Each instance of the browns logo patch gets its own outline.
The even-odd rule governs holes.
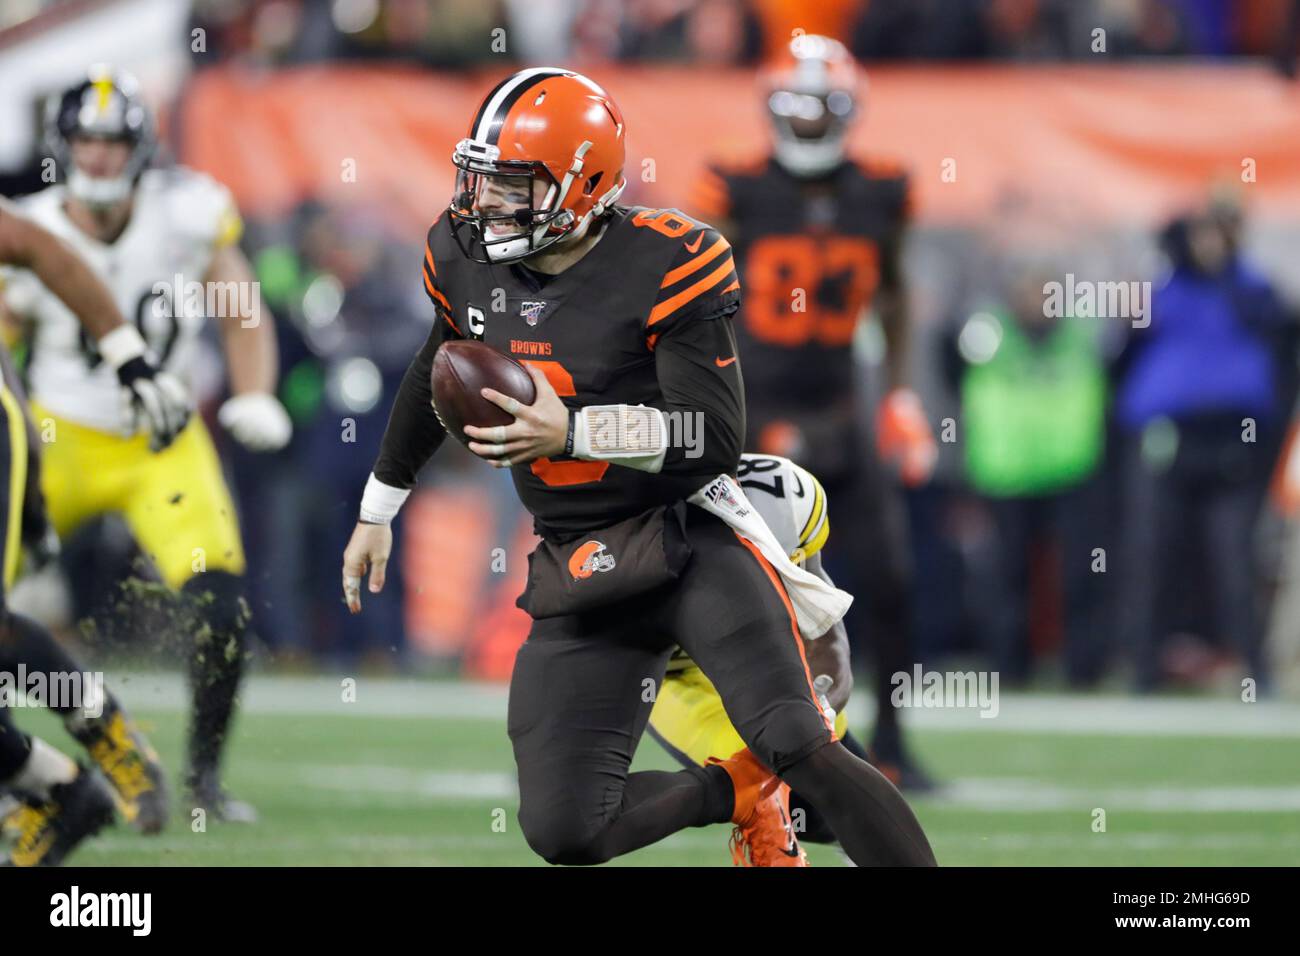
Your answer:
[[[596,540],[588,540],[581,544],[573,553],[568,562],[569,571],[575,581],[590,578],[594,573],[612,570],[615,566],[615,557],[606,550],[604,544]]]

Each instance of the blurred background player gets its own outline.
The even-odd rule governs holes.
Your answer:
[[[778,456],[747,454],[741,456],[737,477],[751,504],[756,508],[792,561],[833,584],[822,566],[820,551],[829,537],[829,499],[817,478],[794,462]],[[651,714],[648,732],[684,766],[703,765],[731,754],[744,746],[711,682],[680,647],[674,651]],[[853,685],[848,636],[842,622],[837,622],[828,633],[814,640],[804,639],[804,653],[817,689],[824,687],[824,705],[834,712],[834,735],[854,754],[867,760],[864,750],[849,731],[846,709]],[[783,782],[777,794],[792,841],[835,842],[835,835],[821,815]],[[742,863],[733,841],[733,862]],[[785,859],[805,861],[804,853]]]
[[[206,317],[217,317],[233,395],[220,407],[219,420],[240,443],[253,450],[274,450],[288,442],[292,425],[275,392],[276,346],[271,319],[260,308],[251,270],[237,244],[243,225],[228,190],[209,178],[183,168],[148,169],[155,142],[153,123],[131,76],[99,66],[48,105],[46,139],[65,181],[22,200],[25,212],[74,247],[106,282],[124,313],[132,317],[164,369],[186,372]],[[35,416],[54,429],[58,440],[48,444],[42,483],[56,531],[63,537],[100,513],[119,513],[167,586],[182,595],[180,627],[196,635],[190,652],[193,699],[186,782],[194,806],[206,808],[219,819],[246,822],[256,818],[251,806],[229,798],[220,787],[219,764],[245,659],[250,610],[244,598],[245,560],[236,516],[209,433],[199,418],[192,419],[169,448],[156,454],[145,435],[124,433],[116,416],[116,385],[103,353],[93,347],[63,305],[34,276],[22,272],[6,283],[4,303],[29,333],[33,355],[27,370]]]
[[[900,257],[908,213],[908,183],[895,166],[861,162],[847,154],[847,137],[858,112],[856,64],[841,44],[824,36],[796,36],[763,81],[774,144],[770,153],[754,164],[717,164],[706,171],[695,192],[696,212],[715,222],[731,242],[747,293],[735,324],[747,381],[747,449],[796,459],[818,475],[841,506],[841,530],[827,560],[856,601],[849,618],[871,658],[876,717],[870,750],[878,766],[896,785],[923,790],[933,785],[905,749],[895,708],[890,704],[891,675],[911,670],[911,572],[904,503],[886,462],[893,464],[909,486],[927,481],[936,457],[935,444],[918,397],[906,384],[908,316]],[[886,341],[885,388],[874,429],[863,412],[865,396],[859,394],[853,344],[861,320],[873,307]]]
[[[146,833],[158,833],[167,818],[166,785],[157,755],[113,696],[82,685],[81,700],[47,700],[113,787],[113,792],[95,775],[43,741],[18,731],[5,701],[0,701],[0,822],[15,845],[4,861],[15,866],[56,865],[83,839],[111,821],[115,799],[127,820]],[[0,199],[0,262],[30,270],[64,303],[98,345],[116,374],[125,399],[125,417],[147,429],[152,445],[165,448],[185,425],[190,415],[189,395],[177,380],[153,367],[137,329],[124,323],[108,291],[79,258],[52,234],[17,213],[12,205]],[[0,349],[0,429],[5,437],[0,473],[3,562],[0,583],[0,673],[46,674],[46,687],[55,687],[55,676],[87,673],[38,623],[10,610],[3,601],[18,572],[22,543],[49,549],[50,536],[40,492],[34,428],[23,407],[21,387],[6,350]]]

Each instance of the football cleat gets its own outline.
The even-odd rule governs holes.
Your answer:
[[[710,763],[716,763],[727,772],[732,781],[735,794],[732,821],[735,825],[730,842],[733,863],[738,866],[774,867],[796,867],[808,865],[806,855],[795,838],[789,811],[789,787],[764,766],[749,749],[745,748],[724,762],[711,757]]]
[[[789,812],[790,787],[782,782],[767,796],[758,801],[748,826],[737,825],[733,830],[730,842],[733,864],[737,866],[772,867],[805,867],[809,865],[806,854],[796,839]]]
[[[164,772],[157,754],[133,721],[122,709],[114,705],[106,708],[103,717],[91,719],[77,719],[69,731],[86,749],[91,758],[112,786],[119,812],[130,825],[145,834],[157,834],[165,827],[169,812],[169,802]]]
[[[892,748],[894,756],[892,760],[881,757],[878,749],[874,747],[868,750],[867,758],[869,763],[900,791],[921,795],[938,793],[943,789],[942,785],[932,777],[898,746]]]
[[[249,803],[233,797],[221,787],[215,771],[205,771],[191,777],[188,786],[189,806],[194,809],[201,809],[219,822],[242,824],[254,824],[258,822],[259,816],[255,808]]]
[[[2,865],[20,867],[57,866],[84,840],[114,822],[114,794],[98,775],[79,765],[79,772],[72,781],[51,787],[49,800],[43,801],[30,797],[7,819],[6,825],[15,835],[15,843]]]
[[[943,787],[917,765],[905,761],[901,763],[875,762],[876,769],[900,791],[918,795],[938,793]]]

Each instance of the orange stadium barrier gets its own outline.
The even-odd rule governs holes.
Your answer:
[[[446,488],[423,489],[411,498],[404,515],[407,542],[402,552],[403,568],[408,583],[406,622],[412,645],[426,653],[443,656],[459,653],[475,626],[476,618],[490,596],[485,572],[491,547],[494,519],[488,495],[471,485]],[[444,560],[447,554],[480,553],[485,559],[477,562]]]
[[[855,132],[858,150],[901,160],[914,174],[917,214],[926,223],[972,222],[991,215],[1008,196],[1041,201],[1072,221],[1148,225],[1198,197],[1211,182],[1254,177],[1241,194],[1253,217],[1300,217],[1300,88],[1257,66],[1113,66],[1109,67],[884,67],[870,70],[865,120]],[[450,153],[496,74],[452,75],[389,67],[322,66],[261,74],[226,67],[197,75],[182,104],[179,152],[184,161],[227,182],[250,216],[282,215],[306,197],[374,202],[417,236],[445,206],[452,184]],[[591,72],[620,101],[629,125],[628,200],[653,205],[683,205],[701,164],[711,156],[742,157],[763,148],[765,132],[754,73],[731,70],[602,67]]]
[[[508,679],[516,651],[527,635],[530,618],[514,604],[527,582],[528,556],[537,543],[530,519],[520,507],[504,542],[496,537],[499,520],[491,495],[475,484],[453,482],[416,491],[402,514],[406,537],[402,553],[403,570],[407,581],[406,624],[411,647],[435,657],[461,657],[467,676],[486,679]],[[498,567],[492,556],[493,549],[506,542],[504,567]],[[481,560],[446,561],[448,555],[481,555]]]

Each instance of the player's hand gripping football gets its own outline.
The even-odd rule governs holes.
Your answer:
[[[358,522],[343,555],[342,579],[345,602],[350,612],[355,614],[361,611],[360,593],[362,578],[369,569],[369,592],[378,594],[385,584],[386,569],[392,548],[393,538],[391,525]]]
[[[569,412],[542,371],[532,365],[525,365],[536,386],[536,399],[532,405],[523,405],[517,400],[489,388],[481,389],[481,396],[516,418],[510,425],[486,427],[465,426],[464,431],[472,440],[467,444],[471,451],[488,461],[495,467],[506,467],[528,463],[540,458],[562,454],[565,450],[569,421]]]

